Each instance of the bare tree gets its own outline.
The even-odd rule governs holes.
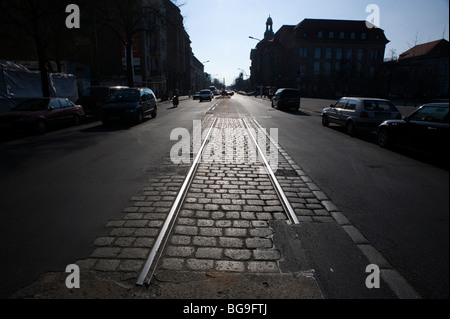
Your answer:
[[[156,26],[154,22],[155,19],[161,19],[161,21],[166,22],[164,18],[164,8],[165,2],[170,0],[104,0],[98,5],[100,14],[98,14],[98,23],[103,25],[110,29],[120,40],[125,47],[127,75],[128,86],[134,86],[132,52],[135,39],[141,32],[147,32],[151,33],[155,31]],[[183,4],[177,4],[178,1],[172,1],[177,7]]]
[[[41,0],[0,0],[0,20],[2,24],[7,25],[12,29],[25,36],[32,40],[35,48],[40,70],[43,96],[48,97],[50,93],[48,75],[48,54],[51,38],[50,34],[52,29],[51,25],[57,20],[55,15],[65,12],[60,10],[61,6],[61,1],[51,0],[39,1]]]

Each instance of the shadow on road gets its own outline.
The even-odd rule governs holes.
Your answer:
[[[447,158],[428,152],[423,151],[419,149],[405,148],[399,145],[389,147],[389,151],[391,151],[406,157],[437,167],[445,170],[449,170],[450,166]],[[353,138],[357,139],[361,141],[375,145],[378,147],[376,132],[374,131],[359,131]],[[331,125],[327,128],[340,133],[347,136],[345,127],[341,126]]]

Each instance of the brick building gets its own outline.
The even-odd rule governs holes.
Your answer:
[[[333,97],[347,95],[367,95],[378,96],[382,91],[382,68],[386,45],[388,41],[383,30],[376,28],[364,21],[305,19],[296,26],[284,25],[274,34],[266,31],[265,37],[251,53],[252,67],[251,83],[255,87],[270,87],[274,88],[287,87],[292,87],[300,89],[303,96],[320,97]],[[271,18],[267,24],[273,23]]]

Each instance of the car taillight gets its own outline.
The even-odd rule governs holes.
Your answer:
[[[369,118],[369,114],[366,112],[361,112],[360,114],[360,118]]]

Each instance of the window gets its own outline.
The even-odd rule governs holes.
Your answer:
[[[355,38],[356,40],[356,34],[353,32],[351,32],[350,37],[350,39],[354,40]]]
[[[448,118],[448,108],[438,107],[429,106],[423,108],[418,111],[411,117],[411,121],[432,122],[438,123],[442,123],[447,122]]]
[[[306,65],[302,64],[300,66],[300,73],[301,75],[305,75],[306,73]]]
[[[307,48],[305,48],[301,47],[300,50],[300,58],[307,58]]]
[[[61,106],[62,104],[62,108],[68,108],[73,106],[71,102],[67,99],[61,99],[60,101],[59,99]]]
[[[379,55],[379,50],[375,49],[374,48],[371,52],[371,59],[373,60],[377,60]]]
[[[321,66],[320,62],[314,62],[314,75],[320,75],[320,70]]]
[[[358,49],[357,53],[357,57],[358,61],[362,61],[363,59],[364,52],[363,49]]]
[[[330,32],[329,31],[328,36],[329,39],[333,39],[334,37],[334,32]]]
[[[335,72],[337,72],[337,73],[341,71],[341,63],[340,62],[336,62],[335,65]]]
[[[362,63],[358,62],[356,65],[356,70],[357,72],[361,72],[362,70]]]
[[[355,100],[350,99],[347,104],[345,108],[345,109],[352,110],[356,110],[357,101]]]
[[[339,35],[339,39],[343,40],[345,37],[345,33],[344,32],[340,32]]]
[[[330,48],[326,48],[325,55],[325,59],[327,59],[328,60],[332,58],[332,49]]]
[[[361,40],[366,40],[367,36],[366,33],[363,32],[361,35]]]
[[[337,108],[345,108],[346,105],[348,101],[348,99],[342,99],[334,106]]]
[[[49,106],[50,107],[54,109],[58,109],[62,107],[61,106],[58,100],[56,99],[54,99],[50,101]]]
[[[323,37],[323,32],[322,31],[318,31],[317,36],[318,39],[322,39]]]
[[[353,56],[353,49],[347,49],[346,54],[346,59],[351,60]]]
[[[315,48],[314,58],[317,59],[321,59],[322,51],[322,49],[320,48]]]
[[[337,60],[341,60],[343,56],[343,50],[342,48],[338,48],[336,51],[336,58]]]

